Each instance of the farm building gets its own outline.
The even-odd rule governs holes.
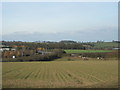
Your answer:
[[[37,48],[37,53],[40,54],[44,55],[50,53],[52,52],[49,52],[45,51],[45,48]]]
[[[113,48],[113,50],[120,50],[120,48]]]
[[[44,55],[52,52],[41,51],[37,51],[38,54],[40,54]]]
[[[0,51],[11,51],[9,50],[15,51],[16,49],[11,47],[2,45],[0,48]]]

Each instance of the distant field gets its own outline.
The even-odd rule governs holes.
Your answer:
[[[112,52],[112,50],[72,50],[68,49],[70,50],[65,50],[66,53],[92,53],[105,52]]]
[[[111,48],[114,47],[118,47],[118,43],[112,42],[104,42],[102,43],[97,43],[93,44],[96,46],[93,47],[98,48],[109,48],[107,47]]]
[[[63,88],[68,87],[66,88],[75,87],[97,87],[101,87],[99,88],[106,87],[117,87],[118,77],[118,62],[115,60],[111,61],[60,61],[42,62],[15,62],[3,63],[3,74],[2,72],[3,77],[3,81],[2,83],[4,88]]]

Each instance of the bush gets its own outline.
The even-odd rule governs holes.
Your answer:
[[[60,58],[60,54],[59,56],[60,53],[54,53],[56,52],[52,53],[51,53],[43,55],[39,55],[25,56],[12,59],[14,58],[5,58],[1,61],[6,62],[19,62],[32,61],[51,61],[55,59]]]

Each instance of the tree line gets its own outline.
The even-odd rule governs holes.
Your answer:
[[[14,45],[21,46],[22,45],[26,46],[25,49],[35,49],[41,47],[41,48],[52,49],[84,49],[82,50],[87,49],[87,47],[91,47],[94,45],[90,44],[85,44],[72,41],[67,41],[53,42],[19,42],[15,41],[13,42],[3,41],[2,44],[7,46],[11,46],[12,47]],[[18,47],[18,49],[22,49],[22,47]]]
[[[116,41],[108,43],[108,42],[101,41],[93,42],[79,42],[67,40],[61,40],[63,41],[55,42],[47,41],[39,42],[41,41],[37,42],[38,41],[34,42],[29,42],[15,41],[2,41],[2,44],[7,46],[11,46],[12,47],[13,45],[22,46],[20,45],[27,46],[23,48],[31,50],[41,47],[41,48],[52,49],[80,49],[84,50],[89,49],[99,49],[103,50],[106,49],[110,49],[117,48],[119,43],[119,42]],[[17,49],[22,49],[22,47],[17,47]]]

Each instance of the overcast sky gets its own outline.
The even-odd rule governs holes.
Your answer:
[[[65,3],[59,2],[55,3],[55,2],[48,3],[38,2],[16,2],[18,3],[12,2],[4,2],[2,8],[3,29],[2,32],[3,40],[13,40],[32,41],[42,40],[41,41],[47,40],[54,41],[67,40],[86,41],[94,41],[101,40],[108,41],[117,40],[118,38],[118,11],[118,3],[116,2],[89,2],[75,2],[77,3],[69,2]]]

